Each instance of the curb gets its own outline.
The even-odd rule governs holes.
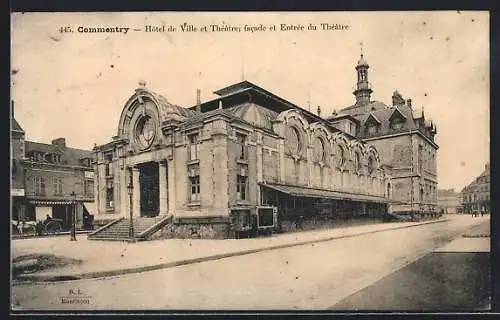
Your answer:
[[[337,239],[350,238],[363,235],[367,235],[382,232],[408,228],[450,221],[450,219],[442,219],[444,220],[429,221],[411,225],[395,227],[381,230],[377,230],[351,234],[304,241],[258,248],[220,254],[171,262],[164,263],[153,265],[136,267],[124,269],[91,272],[78,274],[56,275],[20,275],[17,277],[19,280],[18,284],[25,282],[34,283],[39,282],[50,283],[54,283],[88,279],[110,277],[128,274],[145,272],[197,263],[222,259],[231,257],[240,256],[261,252],[298,246],[335,240]]]
[[[34,239],[38,239],[56,237],[68,236],[72,233],[69,231],[66,231],[62,232],[53,234],[35,235],[29,235],[23,236],[15,235],[11,235],[11,240],[15,240]],[[87,234],[92,232],[92,230],[78,230],[74,233],[77,235]]]

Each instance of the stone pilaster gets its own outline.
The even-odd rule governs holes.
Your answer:
[[[101,215],[106,213],[106,196],[107,186],[105,174],[105,165],[106,164],[102,163],[98,165],[97,187],[98,203],[98,211]]]
[[[168,196],[167,173],[167,163],[164,161],[160,161],[159,164],[159,210],[160,210],[159,214],[162,215],[166,215],[168,212]]]
[[[140,171],[138,167],[134,166],[132,169],[133,192],[132,200],[133,210],[133,216],[138,217],[140,217],[140,184],[139,177]]]
[[[119,183],[118,188],[119,186],[120,199],[119,214],[122,216],[127,216],[129,215],[128,206],[129,208],[128,201],[129,203],[127,188],[128,183],[127,178],[127,171],[125,168],[121,167],[119,170]]]
[[[312,149],[311,147],[307,147],[306,151],[307,163],[307,171],[308,177],[307,182],[307,186],[310,187],[313,185],[314,173],[314,167],[312,159]]]
[[[175,170],[175,161],[172,157],[168,161],[168,167],[167,186],[168,184],[167,190],[168,196],[167,194],[168,202],[168,214],[171,215],[175,215],[175,204],[176,200],[175,189],[176,185]]]
[[[256,191],[257,198],[257,204],[261,205],[261,188],[259,184],[259,183],[263,182],[263,148],[262,133],[258,132],[257,133],[256,154],[257,164],[256,162],[257,180],[257,186],[256,184],[257,192]]]
[[[283,183],[285,182],[285,160],[284,139],[281,139],[280,138],[278,148],[279,146],[279,169],[280,174],[279,179],[280,177],[280,182]]]

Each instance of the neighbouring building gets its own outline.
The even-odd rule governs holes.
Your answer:
[[[184,232],[196,232],[203,237],[227,237],[230,228],[243,228],[254,222],[260,227],[278,224],[285,230],[301,219],[310,224],[337,218],[380,216],[386,212],[393,191],[390,176],[377,147],[337,127],[334,123],[308,111],[248,81],[244,81],[216,91],[218,98],[201,104],[198,90],[198,104],[189,108],[180,107],[168,101],[165,97],[146,88],[143,82],[125,103],[119,121],[116,136],[108,143],[95,147],[94,169],[96,196],[99,217],[128,217],[131,209],[134,217],[174,216],[170,231],[178,236],[185,236]],[[130,200],[128,190],[129,184],[133,187]]]
[[[477,177],[470,184],[463,188],[460,195],[461,201],[462,210],[467,213],[470,213],[474,211],[481,211],[490,212],[490,167],[489,163],[487,163],[482,173]]]
[[[443,213],[451,214],[458,213],[461,203],[460,198],[460,194],[453,189],[438,189],[437,193],[438,195],[438,206],[440,211],[441,209]]]
[[[36,221],[45,219],[47,215],[63,220],[63,229],[69,229],[71,225],[71,213],[73,209],[73,200],[75,200],[76,223],[78,228],[82,228],[84,215],[95,214],[94,201],[94,178],[91,163],[92,155],[90,150],[84,150],[68,147],[64,138],[55,139],[49,144],[30,141],[25,141],[25,133],[14,117],[13,109],[12,107],[11,130],[11,156],[12,160],[11,175],[12,220]],[[74,192],[75,196],[70,195]]]
[[[437,211],[437,188],[436,155],[438,147],[434,139],[437,132],[436,126],[431,120],[426,119],[423,108],[419,111],[415,110],[411,99],[405,99],[398,91],[394,91],[392,98],[392,104],[389,106],[382,102],[370,100],[373,89],[368,79],[368,72],[369,66],[362,54],[355,68],[357,75],[357,82],[354,92],[356,102],[352,105],[334,113],[328,120],[342,130],[350,133],[378,150],[382,164],[390,168],[390,173],[392,180],[393,197],[394,203],[390,209],[394,212],[410,212],[418,214],[424,214]]]

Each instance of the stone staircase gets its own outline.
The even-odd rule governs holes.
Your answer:
[[[124,218],[123,217],[113,221],[88,235],[88,240],[122,241],[129,241],[129,231],[130,219]],[[161,229],[167,224],[172,221],[172,215],[168,216],[159,216],[151,218],[141,217],[137,217],[133,218],[134,233],[134,237],[136,241],[148,240],[150,236]]]

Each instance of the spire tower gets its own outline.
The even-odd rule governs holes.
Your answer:
[[[357,81],[356,88],[353,93],[356,98],[356,105],[364,105],[370,103],[371,94],[373,91],[370,84],[368,80],[368,72],[369,66],[366,60],[364,59],[362,42],[361,45],[361,51],[360,58],[355,68],[357,72]]]

